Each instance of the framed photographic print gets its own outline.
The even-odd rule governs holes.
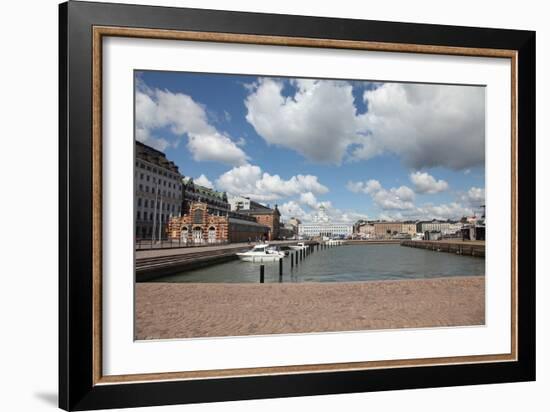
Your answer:
[[[535,32],[524,31],[82,2],[60,4],[60,408],[80,410],[535,380]]]

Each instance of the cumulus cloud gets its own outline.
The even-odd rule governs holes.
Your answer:
[[[471,207],[478,208],[485,203],[485,189],[477,187],[471,187],[467,192],[460,195],[459,197],[461,201],[471,206]]]
[[[414,186],[415,193],[428,194],[432,194],[442,192],[448,189],[448,183],[443,180],[437,180],[431,175],[425,172],[416,171],[418,172],[411,173],[409,177]]]
[[[472,208],[468,207],[456,202],[449,202],[451,203],[436,204],[438,205],[428,203],[418,207],[415,207],[409,210],[383,212],[378,217],[383,220],[393,221],[394,220],[429,220],[436,219],[445,220],[449,219],[454,220],[458,220],[464,216],[470,216],[474,213]]]
[[[328,192],[328,188],[320,183],[317,177],[312,175],[296,175],[287,180],[282,179],[279,175],[270,175],[269,173],[263,172],[259,166],[247,164],[241,166],[235,167],[221,175],[216,182],[216,186],[221,189],[233,194],[246,196],[258,201],[267,201],[287,197],[296,196],[306,192],[311,192],[312,195],[317,194],[323,194]]]
[[[168,127],[173,134],[180,136],[187,135],[188,139],[187,147],[196,161],[214,161],[232,165],[241,165],[247,163],[247,157],[244,151],[227,135],[219,131],[208,122],[207,113],[205,107],[196,102],[188,95],[181,93],[173,93],[167,90],[152,89],[142,84],[136,89],[136,138],[140,141],[154,146],[163,150],[168,146],[169,142],[164,139],[155,137],[152,132],[156,129]]]
[[[287,97],[282,93],[286,84],[284,80],[261,79],[256,83],[249,85],[250,93],[244,102],[248,111],[246,119],[267,143],[288,148],[299,153],[309,160],[321,163],[340,164],[350,144],[360,141],[359,125],[351,85],[342,81],[313,80],[301,79],[290,81],[295,93]]]
[[[304,204],[308,206],[313,209],[317,208],[318,207],[318,203],[317,199],[313,193],[311,192],[305,192],[300,195],[300,203]]]
[[[312,221],[314,216],[321,205],[325,207],[325,211],[329,218],[333,221],[348,223],[354,223],[360,219],[368,219],[367,214],[355,211],[356,210],[343,210],[333,207],[331,202],[329,201],[316,202],[315,204],[307,205],[310,209],[305,211],[302,206],[303,202],[298,202],[294,200],[290,200],[290,201],[283,203],[279,208],[282,220],[285,221],[294,216],[304,222],[308,222]]]
[[[374,203],[382,211],[377,217],[384,220],[414,220],[419,219],[423,220],[438,219],[459,219],[463,216],[472,215],[473,211],[471,205],[481,198],[483,189],[473,187],[466,193],[461,196],[460,202],[452,202],[439,204],[427,203],[419,206],[415,204],[415,192],[407,186],[401,186],[397,188],[386,189],[376,180],[370,180],[366,182],[348,182],[347,189],[355,193],[369,194]]]
[[[212,182],[203,174],[201,174],[198,178],[194,179],[194,183],[212,189],[214,189],[214,186]]]
[[[348,190],[357,193],[362,193],[369,194],[377,206],[384,210],[405,210],[414,208],[414,191],[407,186],[401,186],[397,188],[386,189],[382,187],[379,181],[372,179],[366,182],[356,182],[350,181],[347,185]]]
[[[357,159],[368,159],[381,153],[390,152],[398,155],[406,166],[417,169],[428,167],[441,166],[457,170],[484,164],[485,120],[485,91],[484,87],[444,85],[386,83],[376,89],[365,91],[363,97],[369,108],[364,116],[369,132],[365,142],[354,149],[352,156]]]
[[[292,217],[300,219],[302,221],[311,221],[312,217],[311,213],[307,212],[302,208],[298,202],[292,200],[282,204],[278,207],[281,214],[282,221],[286,221]]]
[[[384,153],[391,153],[399,156],[406,166],[416,169],[427,167],[441,166],[457,170],[484,164],[485,116],[485,91],[483,87],[442,85],[385,83],[364,91],[363,98],[368,109],[367,113],[359,113],[354,101],[352,84],[344,81],[316,80],[290,80],[262,79],[248,86],[249,95],[244,102],[248,111],[246,118],[260,136],[268,143],[288,148],[315,162],[339,164],[345,159],[356,160],[366,160]]]

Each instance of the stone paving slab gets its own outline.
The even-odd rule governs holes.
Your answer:
[[[476,276],[447,278],[383,281],[328,283],[222,284],[188,283],[136,283],[136,339],[158,339],[276,334],[426,327],[483,325],[485,321],[485,278]]]

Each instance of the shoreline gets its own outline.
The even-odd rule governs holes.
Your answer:
[[[345,282],[255,283],[135,283],[136,316],[135,335],[137,340],[284,334],[432,327],[485,325],[485,276],[457,276],[416,279]]]

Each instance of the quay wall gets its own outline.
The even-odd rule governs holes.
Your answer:
[[[161,249],[136,252],[135,273],[135,278],[136,282],[144,282],[148,281],[187,270],[192,270],[237,259],[236,253],[247,251],[251,248],[251,245],[245,244],[238,244],[232,247],[230,245],[216,246],[206,246],[202,248],[195,247],[190,249],[181,248],[177,249]],[[280,246],[286,246],[297,243],[297,241],[290,241],[288,242],[271,242],[275,245]],[[309,241],[305,244],[316,244],[318,243]]]
[[[414,240],[401,241],[401,246],[425,249],[440,252],[454,253],[460,255],[464,255],[478,257],[485,257],[485,242],[483,241],[474,242],[462,241],[445,241],[440,240],[434,241]]]
[[[402,240],[388,239],[380,239],[378,240],[345,240],[344,243],[346,245],[373,245],[392,244],[400,244]]]

